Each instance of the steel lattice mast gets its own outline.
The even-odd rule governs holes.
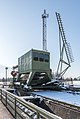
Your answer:
[[[45,9],[43,15],[42,13],[43,25],[43,50],[46,51],[47,51],[47,22],[46,24],[47,20],[47,19],[49,15],[50,14],[46,14],[46,10]]]
[[[60,52],[60,58],[57,70],[57,76],[59,77],[63,75],[71,65],[72,62],[74,61],[72,52],[71,48],[70,43],[68,43],[66,39],[65,34],[63,27],[62,21],[59,13],[56,12],[56,16],[58,24],[59,30],[59,38]],[[67,65],[65,66],[67,67],[63,69],[63,64]],[[67,60],[64,59],[64,52],[66,56],[66,58]]]

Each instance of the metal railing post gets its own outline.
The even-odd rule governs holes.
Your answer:
[[[1,88],[0,90],[0,101],[1,99]]]
[[[15,110],[15,119],[16,119],[16,97],[15,100],[15,108],[14,106]]]
[[[0,90],[0,101],[1,99],[1,88]]]
[[[1,91],[1,103],[2,101],[2,89]]]
[[[6,108],[7,106],[7,91],[6,93]]]
[[[39,119],[39,112],[37,110],[37,119]]]

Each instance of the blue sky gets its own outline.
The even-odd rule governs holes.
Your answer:
[[[17,64],[18,62],[18,57],[19,57],[28,51],[33,48],[36,49],[42,49],[42,21],[41,14],[42,14],[44,9],[46,9],[46,10],[49,15],[49,17],[47,21],[47,45],[48,50],[51,54],[51,69],[52,67],[53,71],[56,71],[58,63],[59,57],[59,47],[58,32],[58,28],[55,12],[59,12],[61,15],[61,16],[63,23],[64,29],[66,36],[68,42],[70,42],[72,48],[74,59],[74,63],[72,63],[71,68],[67,71],[66,76],[71,77],[76,77],[80,75],[80,12],[80,0],[35,0],[0,0],[0,64],[6,66],[12,67],[12,66]]]

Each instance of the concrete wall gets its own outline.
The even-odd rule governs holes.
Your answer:
[[[56,101],[56,103],[51,101],[46,101],[45,99],[45,102],[53,112],[55,114],[63,118],[64,119],[80,119],[80,110],[79,110],[75,108],[74,109],[72,108],[68,105],[69,106],[65,105],[67,106],[57,103]]]

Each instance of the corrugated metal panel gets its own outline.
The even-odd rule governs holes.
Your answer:
[[[18,59],[18,64],[19,68],[18,66],[19,73],[25,73],[29,72],[33,70],[41,70],[43,71],[46,70],[44,71],[48,70],[46,71],[50,70],[50,53],[48,52],[37,50],[32,50],[34,49],[31,50],[19,58]]]

